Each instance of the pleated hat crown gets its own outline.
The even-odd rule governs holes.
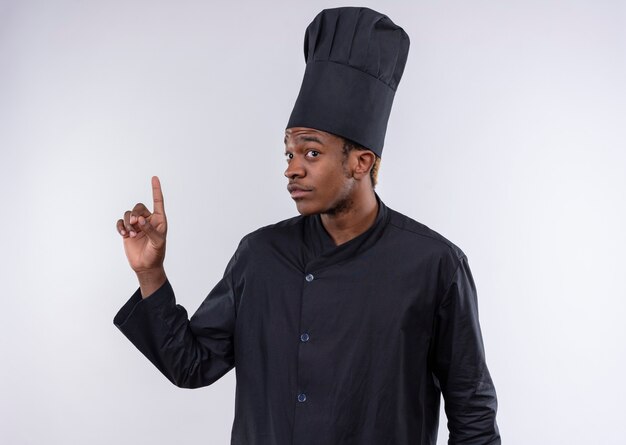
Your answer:
[[[410,43],[408,35],[385,15],[365,7],[342,7],[342,8],[326,9],[319,13],[307,28],[304,43],[304,53],[306,64],[304,79],[287,127],[307,127],[329,132],[350,139],[381,156],[388,121],[395,93],[405,68]]]

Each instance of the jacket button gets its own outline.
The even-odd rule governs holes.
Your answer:
[[[309,282],[313,281],[314,277],[312,274],[307,274],[305,278],[307,282]]]
[[[303,333],[302,335],[301,333],[300,340],[303,342],[307,342],[309,339],[310,338],[308,333]]]
[[[306,395],[304,393],[300,393],[302,394],[299,394],[297,399],[298,399],[299,402],[303,402],[306,401]]]

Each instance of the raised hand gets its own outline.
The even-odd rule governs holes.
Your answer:
[[[139,275],[162,273],[165,254],[167,226],[163,197],[160,182],[158,176],[152,176],[153,213],[151,213],[143,203],[137,203],[132,210],[125,211],[123,219],[119,219],[116,224],[117,231],[123,238],[125,252],[131,268]]]

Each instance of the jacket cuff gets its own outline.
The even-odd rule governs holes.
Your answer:
[[[126,303],[121,308],[115,316],[113,320],[114,325],[121,329],[133,316],[134,313],[141,309],[144,311],[149,310],[172,303],[174,299],[174,292],[168,279],[167,278],[163,285],[148,297],[144,299],[142,298],[140,288],[137,289]]]

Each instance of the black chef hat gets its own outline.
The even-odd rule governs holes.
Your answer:
[[[304,43],[304,52],[306,64],[304,79],[287,127],[309,127],[335,134],[351,140],[381,156],[388,121],[394,96],[406,63],[409,46],[409,38],[402,28],[396,25],[385,15],[365,7],[342,7],[342,8],[326,9],[319,13],[307,28]]]

